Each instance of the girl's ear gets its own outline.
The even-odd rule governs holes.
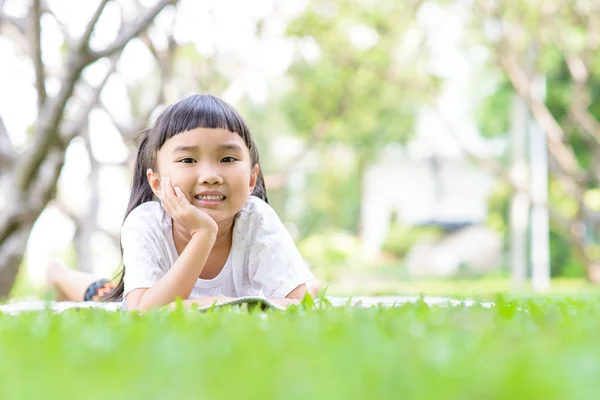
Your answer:
[[[159,196],[161,185],[161,180],[159,175],[155,173],[150,167],[147,171],[147,176],[148,182],[153,192],[156,196]]]
[[[251,173],[249,185],[249,192],[250,196],[252,194],[257,183],[258,176],[260,168],[258,164],[255,164],[251,171]]]

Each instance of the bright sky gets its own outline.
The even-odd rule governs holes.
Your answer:
[[[294,49],[292,42],[284,37],[287,21],[306,6],[307,0],[206,0],[181,0],[177,14],[171,9],[159,15],[156,26],[150,32],[160,46],[167,45],[159,40],[176,17],[175,39],[180,43],[192,43],[203,56],[223,59],[233,82],[223,97],[234,104],[245,93],[255,102],[264,102],[268,97],[268,80],[284,73],[291,62]],[[419,24],[431,34],[432,71],[449,79],[439,106],[468,143],[476,150],[484,150],[471,117],[473,98],[477,96],[472,80],[474,70],[473,55],[468,57],[459,50],[459,42],[467,16],[457,8],[450,14],[433,5],[423,8],[417,17]],[[35,119],[36,106],[32,67],[22,55],[22,49],[0,35],[0,111],[15,146],[22,147],[25,143],[27,131]],[[28,273],[33,282],[41,283],[47,260],[52,255],[63,256],[62,251],[71,244],[75,226],[54,207],[48,207],[34,227],[27,251]],[[124,84],[143,81],[151,73],[154,61],[143,45],[133,40],[124,53],[118,69],[119,74],[109,81],[102,96],[103,103],[118,120],[126,121],[130,111]],[[75,140],[67,151],[66,163],[59,182],[60,200],[77,212],[83,213],[90,196],[87,183],[90,168],[83,140]],[[129,194],[129,176],[117,167],[105,167],[101,174],[101,204],[98,223],[106,229],[118,233]],[[118,163],[127,159],[128,152],[110,118],[102,111],[94,111],[90,117],[90,138],[95,157],[103,163]],[[458,148],[436,116],[426,109],[418,116],[419,139],[410,145],[413,154],[424,156],[434,153],[454,157],[460,153]],[[89,15],[93,12],[98,1],[50,0],[50,6],[72,36],[79,36]],[[63,42],[60,28],[51,17],[42,20],[43,35],[42,40],[44,60],[49,71],[60,70],[59,50]],[[111,2],[99,23],[92,43],[93,47],[102,47],[114,39],[121,21],[116,2]],[[106,240],[99,237],[94,240],[95,261],[94,269],[103,274],[110,274],[119,263],[118,249],[111,249]],[[357,47],[369,47],[378,43],[376,33],[363,27],[355,27],[348,33]],[[255,35],[255,19],[272,14],[275,5],[278,11],[259,40]],[[97,84],[108,64],[102,62],[85,71],[86,79]],[[302,54],[307,58],[318,58],[320,49],[314,41],[307,40],[302,43]],[[5,11],[12,14],[23,15],[27,12],[21,0],[7,0]],[[50,95],[58,90],[58,83],[49,78],[47,85]],[[485,62],[486,53],[482,52],[474,58]],[[151,4],[155,1],[147,0],[142,3]]]

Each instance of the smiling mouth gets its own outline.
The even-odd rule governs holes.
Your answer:
[[[227,196],[221,195],[206,195],[200,196],[202,195],[197,195],[196,194],[195,199],[205,202],[220,202],[225,200]]]

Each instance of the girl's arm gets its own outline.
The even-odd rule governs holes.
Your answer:
[[[190,241],[180,256],[166,274],[151,287],[147,289],[137,289],[132,291],[126,296],[126,300],[128,309],[148,310],[161,307],[173,302],[179,297],[187,300],[207,260],[216,239],[216,235],[208,232],[200,231],[193,235]]]
[[[184,299],[188,298],[208,258],[216,240],[218,229],[216,221],[206,213],[193,206],[179,187],[173,187],[169,177],[162,177],[159,191],[157,194],[163,207],[172,219],[181,225],[191,236],[190,242],[186,246],[183,252],[165,275],[149,289],[137,289],[128,294],[126,300],[129,309],[147,310],[164,306],[172,302],[179,297]],[[150,168],[147,172],[149,177],[154,174]]]
[[[211,297],[206,297],[194,299],[188,299],[181,302],[184,308],[190,308],[192,304],[197,304],[198,307],[211,306],[216,303],[219,303],[231,300],[235,299],[234,298],[223,296],[209,296]],[[177,306],[177,302],[173,302],[168,305],[169,310],[174,310]]]
[[[292,304],[299,304],[308,289],[305,283],[296,287],[286,298],[270,299],[268,300],[283,307],[287,307]],[[235,298],[224,296],[212,296],[210,297],[206,297],[194,299],[188,299],[181,302],[184,308],[190,308],[193,303],[200,307],[211,306],[216,303],[218,304],[227,301],[232,300]],[[174,310],[178,304],[174,301],[168,305],[169,310]]]
[[[306,284],[302,284],[296,288],[285,298],[270,298],[269,301],[287,308],[289,305],[296,304],[300,304],[300,302],[307,290]],[[211,306],[216,303],[218,304],[227,301],[232,300],[235,298],[224,296],[213,296],[209,297],[183,300],[182,304],[185,308],[189,308],[192,304],[196,304],[200,307]],[[170,310],[174,310],[177,304],[175,301],[168,305]]]
[[[182,305],[186,308],[190,308],[192,304],[196,304],[200,307],[211,306],[216,303],[218,304],[227,301],[236,299],[235,298],[223,296],[212,296],[210,297],[206,297],[194,299],[183,300]],[[277,304],[286,308],[292,304],[298,304],[301,302],[299,300],[291,298],[268,299],[273,303]],[[177,305],[176,301],[168,305],[169,310],[174,310]]]
[[[289,305],[296,304],[294,305],[300,304],[301,300],[303,299],[305,295],[308,290],[306,284],[302,284],[298,286],[284,298],[269,298],[270,301],[287,308]]]
[[[300,301],[304,298],[308,290],[306,284],[301,284],[291,291],[286,297],[286,299],[294,299]]]

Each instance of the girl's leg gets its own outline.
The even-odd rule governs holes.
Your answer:
[[[99,279],[92,274],[74,270],[69,268],[60,262],[56,261],[51,261],[48,266],[46,278],[48,286],[51,290],[54,289],[57,293],[57,301],[75,301],[79,302],[84,301],[84,295],[87,289],[90,285]]]

